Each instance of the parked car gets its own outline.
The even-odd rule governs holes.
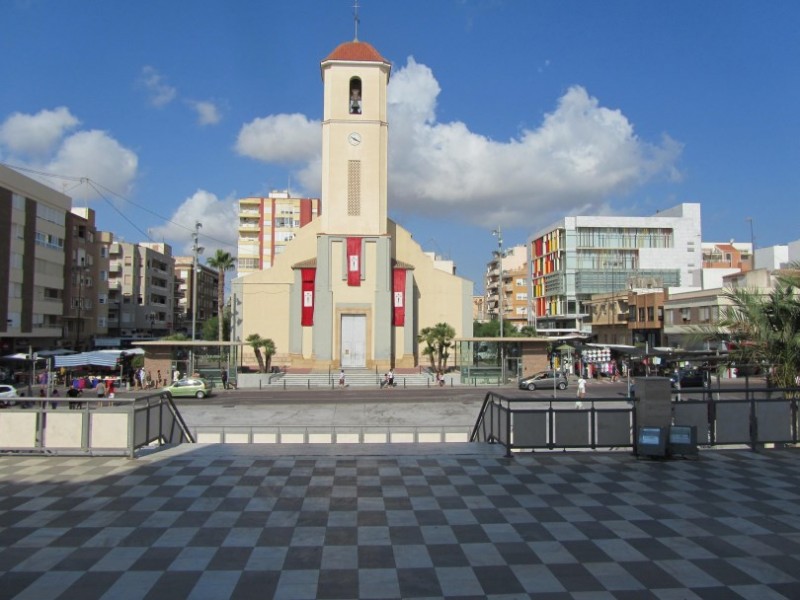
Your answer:
[[[206,380],[199,378],[183,378],[162,389],[162,391],[173,397],[194,397],[201,399],[212,394],[212,383]]]
[[[12,385],[4,384],[0,384],[0,406],[8,406],[13,405],[15,401],[20,395],[17,389]]]
[[[690,370],[684,370],[677,373],[674,373],[670,376],[671,386],[676,389],[697,388],[707,387],[707,384],[705,374],[702,370],[696,369],[692,369]]]
[[[548,370],[539,372],[519,380],[519,389],[526,389],[530,391],[538,389],[552,389],[555,387],[562,391],[568,387],[568,380],[565,374],[559,371]]]

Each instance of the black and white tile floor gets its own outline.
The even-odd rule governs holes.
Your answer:
[[[698,460],[655,461],[635,459],[628,453],[525,454],[508,460],[495,451],[439,453],[438,446],[419,446],[342,454],[338,447],[184,446],[130,461],[122,458],[0,457],[0,598],[30,599],[227,598],[383,598],[700,599],[800,599],[800,453],[794,450],[750,451],[703,451]]]

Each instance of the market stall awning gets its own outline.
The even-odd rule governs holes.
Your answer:
[[[117,366],[117,361],[124,351],[115,351],[111,352],[105,351],[96,351],[92,352],[85,352],[71,355],[55,356],[54,359],[56,368],[67,367],[93,366],[106,367],[113,367]]]

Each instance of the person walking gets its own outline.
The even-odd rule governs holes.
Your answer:
[[[580,409],[583,406],[582,401],[585,397],[586,389],[586,380],[582,375],[578,381],[577,389],[576,396],[577,394],[576,408]]]
[[[228,371],[225,369],[223,369],[221,375],[221,380],[224,391],[228,389]]]
[[[339,386],[340,388],[344,388],[346,383],[344,370],[343,367],[340,371],[339,378]]]

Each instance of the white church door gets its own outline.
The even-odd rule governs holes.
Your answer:
[[[366,366],[366,315],[342,315],[341,320],[341,364],[343,368],[360,368]]]

